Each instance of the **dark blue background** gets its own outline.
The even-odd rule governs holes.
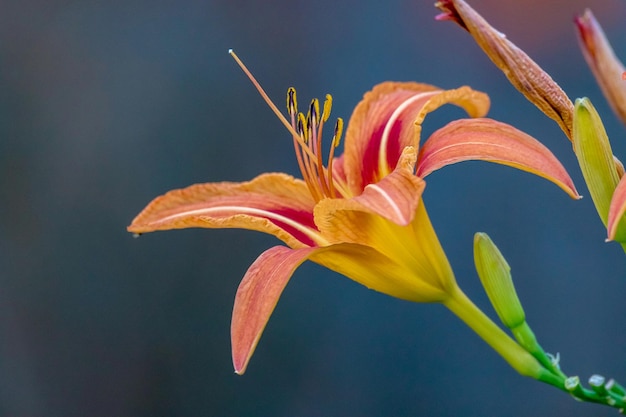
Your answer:
[[[364,92],[383,80],[414,80],[451,88],[467,84],[492,96],[491,117],[513,124],[540,139],[564,162],[585,198],[577,203],[547,181],[509,168],[483,163],[463,163],[428,176],[425,203],[462,287],[489,315],[494,316],[473,269],[472,238],[475,231],[487,231],[508,259],[531,326],[548,352],[560,352],[565,372],[585,378],[596,372],[626,381],[625,256],[619,245],[604,243],[605,234],[580,175],[571,146],[557,126],[521,97],[460,28],[449,22],[435,22],[432,1],[228,1],[224,0],[142,1],[4,0],[0,5],[0,416],[458,416],[615,415],[615,411],[577,402],[557,390],[518,375],[443,306],[411,304],[380,295],[311,263],[300,268],[286,289],[244,377],[235,375],[231,366],[229,330],[232,301],[239,281],[252,260],[277,240],[254,232],[227,230],[189,230],[152,234],[134,241],[124,227],[154,197],[170,189],[205,181],[246,180],[264,171],[297,172],[289,136],[226,52],[234,47],[281,107],[287,87],[296,85],[301,101],[332,92],[335,102],[334,115],[348,118]],[[603,115],[617,155],[626,160],[625,129],[609,110],[578,51],[571,17],[590,4],[615,44],[617,53],[626,59],[626,3],[620,0],[499,1],[475,0],[472,4],[546,68],[572,97],[589,96]],[[426,119],[425,134],[462,115],[457,109],[444,108]]]

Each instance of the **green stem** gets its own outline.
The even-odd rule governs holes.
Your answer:
[[[526,320],[517,326],[510,329],[516,341],[527,351],[540,362],[541,365],[552,373],[561,377],[565,380],[567,377],[560,369],[557,363],[554,362],[553,358],[549,357],[538,343],[532,330],[528,325]]]
[[[449,309],[464,322],[488,344],[508,363],[519,373],[544,382],[564,390],[564,379],[559,375],[555,375],[539,363],[535,358],[508,335],[487,316],[457,287],[443,303]]]

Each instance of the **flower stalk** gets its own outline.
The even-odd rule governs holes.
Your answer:
[[[560,375],[555,374],[541,364],[538,360],[519,344],[510,337],[476,306],[461,290],[457,289],[443,304],[466,324],[490,346],[514,369],[522,375],[530,377],[563,389],[564,378]]]

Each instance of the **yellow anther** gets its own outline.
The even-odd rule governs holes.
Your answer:
[[[313,123],[310,112],[307,113],[306,123],[305,128],[306,126],[306,139],[307,141],[311,138],[313,137]]]
[[[308,131],[307,120],[303,113],[298,113],[297,130],[299,134],[305,142],[306,143],[308,139],[307,136],[307,129]]]
[[[310,108],[309,113],[310,111],[311,120],[317,125],[319,125],[320,119],[319,104],[319,100],[314,98],[311,102]]]
[[[338,117],[335,127],[333,139],[332,143],[333,147],[338,147],[340,143],[341,138],[343,129],[343,119]]]
[[[327,94],[324,103],[322,116],[322,120],[325,122],[327,121],[330,115],[332,106],[332,96],[329,94]]]
[[[295,88],[291,87],[290,87],[287,92],[287,108],[290,115],[294,115],[297,114],[297,105],[296,92]]]

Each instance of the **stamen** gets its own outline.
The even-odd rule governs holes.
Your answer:
[[[330,115],[332,106],[332,96],[328,93],[325,98],[323,109],[322,118],[322,122],[326,122],[328,119]]]
[[[298,147],[307,152],[302,157],[302,164],[300,167],[303,177],[308,186],[313,197],[317,200],[321,199],[323,196],[316,178],[316,169],[315,165],[317,160],[313,146],[313,134],[311,121],[309,112],[306,117],[301,113],[298,114],[298,120],[297,129],[301,134],[303,144],[295,144],[297,149]],[[296,152],[301,152],[298,148]]]
[[[332,166],[335,150],[339,145],[343,127],[343,120],[338,118],[330,148],[327,169],[324,165],[322,154],[322,140],[323,126],[330,116],[332,105],[332,96],[326,95],[321,114],[319,99],[311,100],[306,116],[298,111],[296,91],[293,87],[288,88],[286,100],[287,108],[291,123],[281,113],[245,65],[231,49],[229,53],[248,77],[269,107],[292,134],[297,161],[305,182],[313,198],[318,201],[326,197],[335,197],[338,189],[343,196],[347,190],[346,185],[342,179],[338,177],[335,182],[333,177]]]
[[[314,98],[311,102],[310,108],[310,112],[312,120],[314,121],[316,125],[318,125],[320,121],[319,110],[319,100]]]
[[[297,114],[297,107],[296,92],[295,88],[291,87],[288,89],[287,96],[287,107],[289,115],[293,116]]]
[[[298,113],[297,131],[302,138],[305,145],[306,144],[308,140],[307,135],[307,121],[302,113]]]
[[[310,112],[311,118],[310,122],[312,123],[311,130],[311,140],[310,144],[313,148],[313,152],[317,157],[315,165],[317,169],[316,182],[321,194],[325,196],[330,196],[330,190],[326,180],[325,172],[322,156],[322,135],[323,123],[319,111],[319,100],[315,99],[311,101]]]
[[[296,94],[295,89],[291,88],[288,91],[288,105],[293,104],[292,108],[293,112],[290,112],[291,124],[298,133],[299,142],[294,138],[293,142],[294,150],[299,168],[308,189],[312,196],[316,196],[317,193],[309,180],[310,175],[305,159],[308,161],[307,154],[303,154],[303,146],[302,144],[304,132],[303,120],[304,116],[300,113],[296,114],[297,109]],[[296,116],[298,117],[297,122],[296,121]]]
[[[336,122],[335,127],[334,133],[330,149],[328,159],[328,179],[330,194],[332,198],[336,198],[335,183],[333,176],[333,165],[334,153],[335,149],[339,146],[342,132],[343,128],[343,118],[338,118]]]
[[[343,119],[338,117],[335,127],[333,139],[333,147],[338,147],[341,141],[341,138],[343,130]]]

